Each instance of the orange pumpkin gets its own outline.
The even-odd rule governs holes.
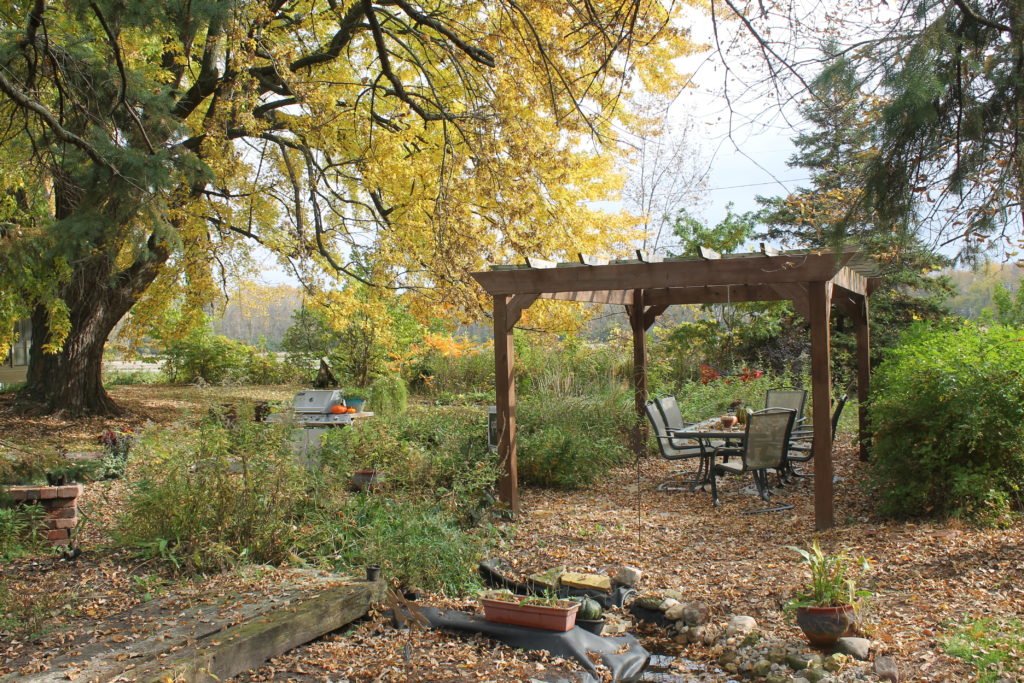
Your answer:
[[[349,411],[344,405],[337,404],[330,407],[330,412],[333,414],[344,414]]]
[[[353,414],[358,412],[354,407],[350,407],[346,409],[348,413]]]

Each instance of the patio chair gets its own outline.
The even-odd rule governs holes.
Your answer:
[[[722,446],[714,450],[710,474],[713,502],[716,507],[720,506],[716,475],[752,473],[760,498],[767,502],[772,493],[768,485],[768,469],[779,471],[786,465],[786,457],[796,413],[795,409],[771,407],[747,415],[745,439],[741,447]],[[713,462],[717,455],[739,455],[739,461]],[[748,512],[764,512],[791,509],[793,505],[787,504],[763,510],[754,510]]]
[[[766,392],[765,408],[787,408],[795,411],[794,428],[800,429],[806,419],[804,413],[807,394],[807,390],[798,388],[786,387],[788,388],[771,389]]]
[[[656,490],[681,490],[680,486],[669,485],[674,481],[680,484],[689,484],[692,490],[706,481],[706,450],[699,442],[674,438],[669,434],[667,421],[658,401],[648,401],[645,405],[645,409],[663,458],[670,461],[697,458],[701,459],[697,471],[688,479],[679,479],[680,476],[686,476],[689,472],[675,472],[657,485]],[[684,429],[690,425],[684,422],[680,415],[677,420],[675,416],[679,411],[674,396],[667,406],[674,422],[678,422],[679,426],[672,429]]]
[[[810,461],[813,457],[812,445],[813,431],[813,424],[806,424],[793,431],[787,456],[787,462],[784,472],[784,476],[809,477],[814,475],[804,474],[791,466],[795,462],[801,463]],[[833,412],[831,418],[831,439],[830,444],[834,442],[839,420],[848,398],[847,394],[843,394],[838,400],[834,400]]]

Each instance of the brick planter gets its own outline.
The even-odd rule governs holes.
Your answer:
[[[68,545],[73,531],[78,522],[77,509],[77,500],[84,490],[81,484],[60,486],[5,486],[8,496],[15,501],[24,504],[39,503],[45,512],[41,531],[44,537],[53,545]]]

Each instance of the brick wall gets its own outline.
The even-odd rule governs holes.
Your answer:
[[[68,545],[78,520],[77,509],[77,500],[84,490],[81,484],[60,486],[9,486],[5,488],[9,497],[15,501],[27,504],[39,503],[45,512],[41,531],[44,537],[53,545]]]

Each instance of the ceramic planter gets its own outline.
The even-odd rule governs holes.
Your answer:
[[[855,610],[851,604],[832,607],[801,607],[797,609],[796,616],[797,622],[811,644],[820,647],[827,647],[833,645],[841,637],[850,635],[856,622]]]
[[[566,607],[525,604],[482,598],[486,621],[502,623],[561,632],[568,631],[574,627],[579,604],[574,603]]]

